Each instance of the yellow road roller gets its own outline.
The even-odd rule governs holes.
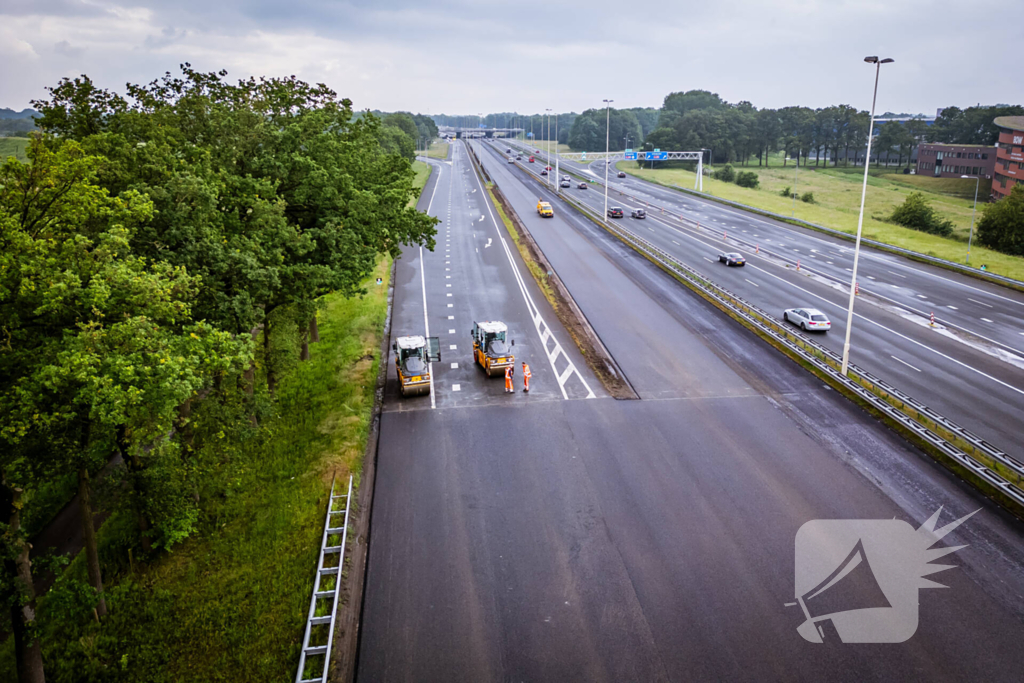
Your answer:
[[[503,376],[506,368],[514,365],[515,358],[510,346],[514,346],[514,339],[510,344],[507,338],[507,327],[503,322],[497,321],[475,322],[470,334],[473,339],[474,359],[487,373],[488,377]]]
[[[423,336],[414,335],[398,337],[393,346],[397,373],[402,396],[408,396],[425,395],[430,393],[430,381],[429,362],[440,362],[439,339],[435,337],[424,338]]]

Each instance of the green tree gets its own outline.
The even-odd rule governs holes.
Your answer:
[[[894,222],[909,228],[943,236],[952,235],[953,225],[952,221],[942,219],[927,202],[923,194],[919,192],[911,192],[903,203],[895,208],[889,219]]]
[[[1017,182],[1007,196],[992,204],[985,206],[977,227],[977,237],[980,244],[1004,253],[1020,256],[1024,256],[1024,184]]]
[[[759,179],[757,174],[753,172],[742,171],[737,174],[735,181],[738,186],[755,189],[759,186]]]

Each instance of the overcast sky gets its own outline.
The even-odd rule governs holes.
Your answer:
[[[61,78],[87,74],[102,86],[123,92],[125,82],[147,82],[187,61],[200,70],[228,69],[230,77],[295,75],[310,82],[323,82],[361,108],[436,113],[583,111],[613,97],[616,106],[659,106],[668,92],[700,88],[717,92],[728,101],[750,100],[756,107],[851,105],[866,110],[870,105],[873,72],[861,59],[871,53],[896,59],[882,70],[878,110],[932,114],[940,106],[1024,102],[1020,52],[1024,0],[1008,0],[990,7],[963,0],[705,0],[693,1],[609,0],[481,3],[468,0],[287,0],[175,0],[0,0],[0,106],[21,109]]]

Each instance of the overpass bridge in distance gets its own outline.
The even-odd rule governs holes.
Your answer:
[[[525,128],[491,128],[469,127],[438,126],[439,135],[444,136],[453,136],[457,138],[512,138],[524,132]]]

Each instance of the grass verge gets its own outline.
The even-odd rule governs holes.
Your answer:
[[[450,145],[446,142],[438,140],[434,140],[427,151],[427,156],[434,158],[443,160],[447,159]]]
[[[0,137],[0,162],[11,156],[13,156],[23,162],[27,161],[26,150],[29,142],[29,138],[9,137]]]
[[[705,177],[704,188],[707,194],[768,211],[818,224],[855,235],[859,210],[861,174],[832,169],[814,171],[801,166],[794,184],[794,166],[784,167],[736,167],[757,172],[761,185],[760,189],[751,189]],[[960,263],[964,261],[974,201],[932,192],[927,194],[928,200],[940,214],[954,222],[954,238],[945,238],[886,223],[877,219],[889,215],[897,204],[902,203],[910,192],[924,189],[905,180],[908,176],[881,173],[869,175],[863,234],[867,238],[928,255]],[[976,244],[972,245],[972,265],[985,264],[990,272],[1024,280],[1024,259],[989,250]],[[632,175],[670,187],[677,186],[688,189],[694,186],[695,173],[684,169],[638,169],[635,162],[617,162],[616,167]],[[781,197],[780,193],[787,185],[801,194],[812,191],[815,200],[813,204]],[[928,179],[919,178],[915,184]]]
[[[424,187],[428,180],[431,172],[431,166],[425,162],[417,161],[412,161],[412,167],[415,173],[414,186],[420,190]],[[415,207],[418,201],[418,195],[410,200],[409,205]]]

